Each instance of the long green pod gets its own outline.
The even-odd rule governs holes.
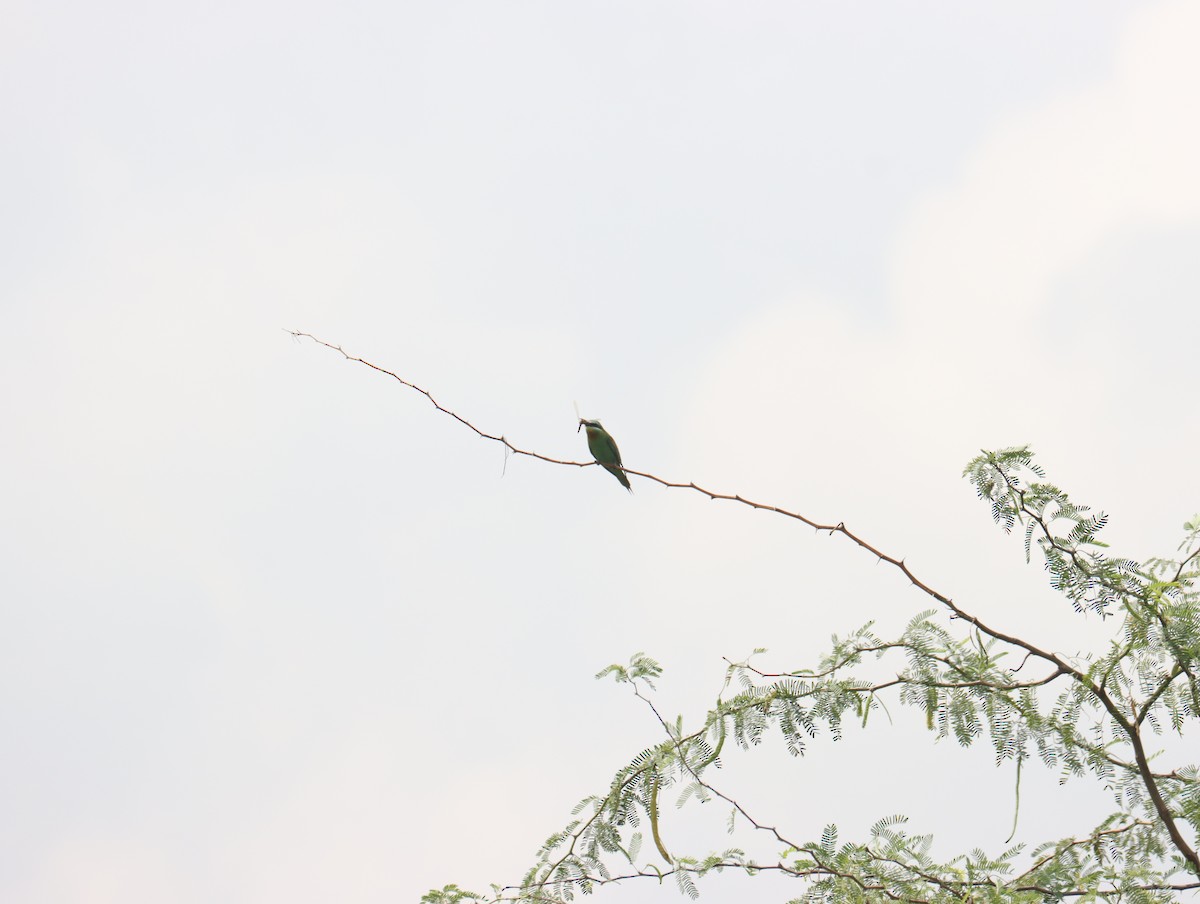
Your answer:
[[[658,816],[658,777],[656,768],[650,768],[650,780],[648,808],[652,837],[660,854],[668,864],[673,864],[673,860],[663,844],[660,834]]]

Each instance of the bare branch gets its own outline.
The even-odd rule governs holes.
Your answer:
[[[652,474],[624,467],[625,473],[642,477],[669,488],[693,490],[713,500],[731,501],[798,521],[820,532],[842,535],[876,557],[901,571],[911,584],[949,610],[956,617],[968,622],[990,637],[1020,648],[1080,680],[1084,677],[1079,671],[1055,654],[1041,649],[1019,638],[991,628],[956,605],[953,600],[919,579],[903,560],[886,554],[850,530],[842,523],[823,523],[781,507],[752,501],[739,495],[718,493],[691,482],[670,481]],[[453,418],[482,438],[502,444],[515,454],[523,455],[553,464],[575,467],[587,467],[597,463],[558,459],[515,446],[507,438],[487,433],[462,416],[440,404],[429,391],[404,379],[393,372],[347,352],[342,348],[305,332],[287,330],[294,337],[307,338],[315,343],[336,351],[348,360],[358,363],[387,376],[425,396],[437,410]]]

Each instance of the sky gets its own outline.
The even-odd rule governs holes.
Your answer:
[[[640,2],[43,3],[13,0],[0,33],[0,297],[7,341],[0,362],[0,727],[0,900],[20,903],[416,901],[430,887],[516,882],[575,804],[659,735],[644,705],[594,673],[643,650],[664,664],[656,705],[695,726],[719,693],[726,661],[767,646],[762,666],[778,671],[815,665],[833,635],[872,621],[894,632],[929,601],[852,545],[779,518],[636,479],[631,497],[606,473],[505,456],[402,385],[285,331],[304,330],[415,382],[482,429],[552,457],[587,460],[575,410],[604,420],[632,468],[844,522],[981,618],[1072,655],[1101,647],[1113,626],[1074,615],[959,476],[978,449],[1030,443],[1056,483],[1110,515],[1113,552],[1135,558],[1171,554],[1200,503],[1196,385],[1200,330],[1200,158],[1198,6],[1187,2],[942,3]],[[722,787],[799,838],[837,821],[846,840],[897,811],[947,856],[976,844],[1000,851],[1012,827],[1013,774],[989,750],[932,742],[919,715],[895,708],[866,731],[818,739],[798,761],[771,746],[728,759]],[[1018,839],[1085,833],[1110,807],[1094,783],[1027,769]],[[695,855],[728,843],[695,807],[663,814],[670,846]],[[797,895],[796,887],[724,876],[705,891],[705,901],[769,901]],[[674,889],[646,886],[605,892],[616,900],[676,899]]]

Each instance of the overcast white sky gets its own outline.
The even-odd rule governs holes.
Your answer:
[[[579,797],[605,788],[613,770],[658,737],[648,713],[593,672],[643,649],[665,664],[660,706],[698,719],[719,691],[723,660],[765,645],[779,670],[814,664],[830,637],[872,619],[893,630],[927,602],[849,545],[778,519],[635,480],[631,498],[604,472],[511,460],[396,384],[282,331],[306,329],[418,382],[481,427],[552,456],[586,458],[571,403],[612,430],[629,466],[844,521],[982,616],[1064,650],[1085,650],[1111,627],[1073,617],[958,475],[978,448],[1031,442],[1057,482],[1113,516],[1108,539],[1133,558],[1170,553],[1200,501],[1198,375],[1200,267],[1200,6],[1186,2],[943,3],[669,2],[32,3],[8,2],[0,31],[0,299],[6,340],[0,362],[0,900],[15,902],[411,902],[432,885],[515,882]],[[1011,827],[1012,769],[994,770],[991,750],[931,744],[915,714],[894,714],[796,761],[770,750],[729,762],[728,789],[801,838],[836,820],[850,838],[881,816],[903,811],[947,853],[977,843],[999,851]],[[1029,774],[1021,838],[1087,830],[1108,803],[1090,783]],[[709,901],[771,900],[798,892],[763,880],[715,884]],[[678,853],[703,853],[674,812],[663,823]],[[612,898],[676,897],[647,885]]]

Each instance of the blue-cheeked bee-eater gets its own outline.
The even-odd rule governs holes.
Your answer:
[[[587,441],[589,450],[595,460],[610,473],[632,494],[632,488],[627,476],[623,470],[620,452],[613,438],[602,426],[599,420],[581,418],[577,429],[586,428]]]

